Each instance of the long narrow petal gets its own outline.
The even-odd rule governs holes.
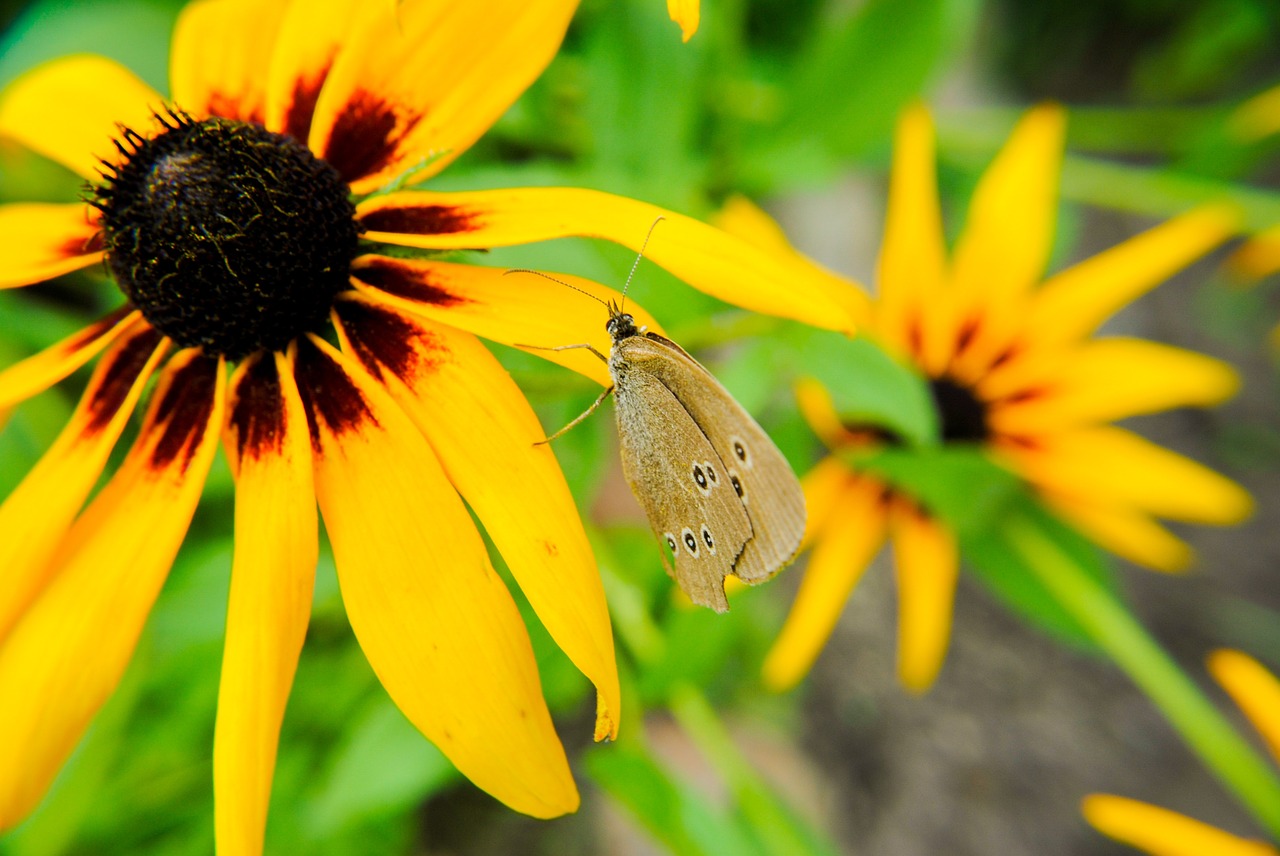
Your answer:
[[[1253,504],[1248,494],[1238,485],[1201,464],[1151,442],[1127,430],[1111,426],[1104,426],[1038,437],[1034,449],[1008,452],[1018,472],[1034,483],[1060,493],[1108,504],[1131,505],[1147,513],[1167,518],[1205,524],[1228,525],[1239,523],[1251,513]]]
[[[1258,279],[1272,274],[1280,269],[1280,224],[1259,232],[1238,248],[1228,260],[1228,266],[1235,276],[1244,279]]]
[[[337,306],[338,328],[344,344],[388,390],[429,441],[448,477],[477,515],[550,635],[595,686],[599,697],[595,739],[616,738],[621,701],[612,635],[603,587],[575,503],[549,445],[540,443],[546,435],[521,391],[500,364],[474,336],[424,318],[406,316],[363,297],[341,301]]]
[[[81,203],[59,204],[18,203],[0,206],[0,289],[29,285],[87,267],[102,260],[104,256],[98,220],[92,209]]]
[[[281,721],[308,625],[318,544],[318,529],[308,422],[293,377],[292,362],[282,354],[254,356],[240,365],[230,384],[226,443],[229,457],[236,461],[235,545],[214,745],[215,833],[220,856],[254,856],[261,854]]]
[[[197,117],[213,116],[259,122],[265,118],[266,90],[266,71],[269,67],[276,38],[287,4],[281,0],[198,0],[183,8],[175,27],[170,56],[170,81],[172,98],[177,107]]]
[[[400,709],[472,781],[514,809],[539,817],[553,817],[577,808],[578,795],[543,698],[531,646],[516,606],[491,565],[478,531],[423,436],[383,389],[356,364],[314,337],[301,344],[297,360],[298,384],[311,421],[317,496],[336,559],[343,598],[353,630],[376,673]]]
[[[1170,573],[1184,571],[1194,561],[1194,554],[1190,547],[1154,520],[1149,514],[1118,503],[1104,503],[1074,495],[1046,492],[1045,499],[1066,521],[1102,547],[1137,564],[1153,569]]]
[[[884,541],[887,522],[887,507],[883,501],[883,486],[871,479],[860,479],[848,487],[831,510],[828,524],[817,541],[795,601],[783,627],[763,665],[763,679],[767,686],[780,691],[792,687],[807,674],[833,630],[850,594]]]
[[[33,150],[60,163],[89,180],[99,179],[100,159],[114,162],[118,155],[112,143],[122,126],[141,132],[151,127],[153,111],[162,107],[164,101],[154,90],[121,65],[104,57],[81,55],[54,60],[27,72],[11,84],[0,98],[0,135],[12,137]]]
[[[644,255],[692,286],[725,301],[755,311],[798,320],[823,328],[849,332],[853,326],[847,312],[829,295],[829,283],[797,274],[797,268],[741,239],[696,220],[647,203],[588,189],[527,188],[523,189],[453,193],[404,192],[371,199],[358,208],[358,216],[370,240],[433,249],[460,249],[515,245],[572,236],[603,238],[639,251],[654,222],[664,219],[653,231]]]
[[[700,20],[700,0],[667,0],[668,12],[672,20],[680,26],[682,34],[682,40],[687,43],[697,31]]]
[[[1248,718],[1265,741],[1273,757],[1280,761],[1280,681],[1257,660],[1241,652],[1228,649],[1219,649],[1211,654],[1208,660],[1208,669]]]
[[[798,407],[810,429],[829,449],[836,450],[846,447],[857,439],[857,435],[845,427],[841,420],[829,391],[817,380],[810,378],[802,378],[795,383],[795,394]]]
[[[140,319],[141,313],[126,308],[113,313],[38,353],[8,367],[0,373],[0,408],[7,408],[45,390],[87,363]]]
[[[1233,234],[1238,226],[1238,214],[1234,208],[1224,205],[1207,205],[1174,218],[1048,278],[1035,296],[1026,322],[1028,339],[1039,344],[1061,343],[1087,336],[1117,310],[1148,291],[1219,245]]]
[[[1280,851],[1260,841],[1244,839],[1172,811],[1131,799],[1106,794],[1091,794],[1082,801],[1082,810],[1086,821],[1107,836],[1156,856],[1275,856]]]
[[[884,236],[878,264],[877,333],[898,354],[911,354],[931,375],[941,372],[955,335],[942,288],[946,262],[946,252],[937,187],[934,131],[931,118],[925,106],[917,104],[905,109],[896,127]]]
[[[0,648],[0,775],[0,830],[12,827],[37,803],[90,721],[118,683],[193,515],[217,444],[223,411],[225,369],[190,350],[176,355],[160,380],[137,442],[116,474],[84,511],[51,561],[58,571],[43,593],[27,611]]]
[[[394,9],[378,9],[378,4],[351,0],[293,0],[285,11],[272,52],[265,94],[264,123],[268,128],[287,134],[302,142],[308,141],[314,112],[322,87],[347,36],[357,25],[358,17],[394,13]]]
[[[837,526],[842,519],[833,513],[838,501],[859,479],[837,456],[829,456],[821,461],[801,479],[805,499],[806,517],[806,528],[800,550],[804,550],[823,534],[828,523],[835,520]]]
[[[529,346],[529,352],[572,369],[608,386],[611,382],[605,363],[585,349],[555,351],[547,349],[587,343],[606,356],[612,345],[604,327],[609,315],[601,302],[620,301],[620,293],[579,277],[558,274],[554,277],[570,287],[530,272],[511,272],[471,265],[365,256],[356,260],[351,268],[355,287],[383,302],[507,345]],[[661,334],[662,328],[643,308],[628,300],[625,306],[639,324]]]
[[[945,658],[949,643],[959,559],[955,538],[945,526],[900,500],[891,510],[890,530],[895,560],[899,609],[898,677],[907,689],[919,693],[926,691],[934,682]]]
[[[1069,351],[1051,373],[1039,378],[1027,378],[1019,389],[990,410],[990,427],[999,433],[1028,434],[1112,420],[1184,406],[1214,405],[1230,397],[1239,387],[1239,378],[1233,367],[1223,361],[1182,349],[1138,339],[1113,338],[1093,341]]]
[[[16,620],[37,595],[53,571],[48,562],[99,477],[146,384],[167,348],[158,333],[140,320],[108,352],[98,364],[74,414],[55,442],[0,508],[0,568],[4,568],[4,584],[0,588],[0,642],[5,638]]]
[[[575,0],[494,0],[484,3],[444,2],[403,3],[393,15],[381,4],[368,4],[375,13],[361,16],[330,71],[316,106],[310,141],[311,148],[336,167],[357,194],[371,191],[417,165],[421,179],[439,172],[488,130],[543,70],[556,53],[577,4]]]

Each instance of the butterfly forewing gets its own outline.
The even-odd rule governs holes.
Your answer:
[[[656,536],[674,553],[674,577],[694,602],[724,612],[728,607],[723,582],[753,534],[747,511],[735,493],[727,472],[727,466],[687,410],[657,377],[642,370],[635,371],[614,370],[616,409],[624,474],[643,507]],[[633,338],[614,346],[630,344]]]
[[[756,583],[773,576],[795,556],[803,536],[806,516],[803,492],[787,461],[766,433],[715,378],[674,342],[650,332],[618,343],[633,371],[654,376],[677,400],[721,459],[732,495],[743,504],[753,533],[730,571],[747,583]]]

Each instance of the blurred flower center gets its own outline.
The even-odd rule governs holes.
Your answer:
[[[930,381],[930,389],[939,418],[941,438],[945,442],[967,442],[980,443],[988,440],[990,436],[986,405],[977,398],[970,389],[944,377]]]
[[[322,327],[335,294],[347,287],[349,265],[356,252],[359,231],[347,187],[335,169],[293,138],[273,133],[256,124],[215,118],[197,121],[177,112],[159,118],[163,130],[149,139],[126,129],[116,144],[122,156],[90,202],[100,210],[108,263],[122,290],[152,325],[183,347],[196,347],[234,359],[260,349],[280,350],[302,333]]]

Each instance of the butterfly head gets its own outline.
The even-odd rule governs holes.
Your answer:
[[[621,311],[620,306],[610,303],[610,317],[605,326],[606,331],[614,342],[637,335],[642,331],[636,325],[632,315]]]

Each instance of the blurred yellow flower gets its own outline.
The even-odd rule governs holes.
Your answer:
[[[697,31],[700,20],[700,0],[667,0],[668,12],[672,20],[680,26],[683,42],[688,42]]]
[[[1183,569],[1191,559],[1191,549],[1156,522],[1155,517],[1211,524],[1235,524],[1249,513],[1252,501],[1241,488],[1209,469],[1112,425],[1110,421],[1174,407],[1216,404],[1234,393],[1238,379],[1230,366],[1205,356],[1139,339],[1091,335],[1108,316],[1223,241],[1237,225],[1231,209],[1201,207],[1041,281],[1051,247],[1064,128],[1064,112],[1052,105],[1032,109],[1020,122],[977,186],[964,231],[947,254],[936,187],[933,127],[928,112],[920,105],[906,110],[897,127],[885,231],[878,268],[879,293],[867,309],[848,304],[861,330],[928,379],[943,443],[979,446],[1029,483],[1046,503],[1095,542],[1137,563],[1161,570]],[[766,681],[776,689],[791,686],[807,672],[834,626],[849,591],[886,538],[894,542],[899,590],[899,678],[917,692],[930,686],[945,656],[958,560],[954,538],[937,519],[874,478],[830,458],[805,478],[813,556],[791,614],[765,665]],[[820,386],[801,384],[800,403],[813,429],[833,448],[900,441],[882,432],[845,424]],[[788,247],[772,222],[740,200],[724,210],[720,225],[773,250],[815,281],[811,265]]]
[[[1276,856],[1280,851],[1272,844],[1241,838],[1178,813],[1136,800],[1105,794],[1092,794],[1083,799],[1082,810],[1087,821],[1107,836],[1156,856]],[[1216,651],[1208,659],[1208,669],[1259,731],[1274,758],[1280,762],[1280,682],[1257,660],[1239,651],[1225,649]]]

